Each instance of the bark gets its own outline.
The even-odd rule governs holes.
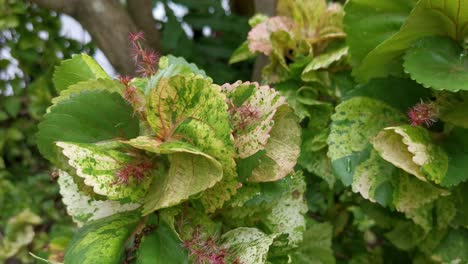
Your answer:
[[[30,0],[43,7],[72,16],[89,32],[99,49],[101,49],[115,69],[121,74],[135,75],[136,67],[132,59],[131,41],[128,38],[128,32],[144,31],[148,40],[142,44],[159,52],[159,32],[157,32],[155,22],[152,16],[152,5],[151,0],[128,0],[128,9],[118,0]]]

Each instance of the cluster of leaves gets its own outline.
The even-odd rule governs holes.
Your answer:
[[[231,56],[232,63],[263,53],[269,57],[271,63],[263,69],[264,80],[284,95],[302,121],[302,148],[298,164],[309,178],[308,193],[309,209],[317,218],[334,222],[336,241],[334,246],[337,259],[358,263],[381,263],[393,257],[395,262],[438,263],[468,262],[466,247],[468,243],[467,202],[466,190],[468,151],[467,141],[468,83],[467,45],[468,33],[468,1],[407,0],[393,1],[349,0],[343,8],[338,4],[315,0],[311,1],[278,1],[278,17],[256,16],[249,21],[252,27],[246,42]],[[341,235],[356,234],[356,229],[363,232],[365,250],[351,247]],[[349,225],[348,214],[353,214],[353,225]],[[322,179],[323,183],[316,183],[316,176]],[[323,185],[328,185],[331,189],[324,191]]]
[[[62,215],[66,212],[60,202],[58,187],[52,183],[48,172],[48,162],[41,157],[35,146],[35,135],[38,123],[54,95],[51,78],[54,65],[58,64],[63,57],[79,52],[93,52],[92,45],[84,45],[60,35],[61,24],[57,14],[34,6],[22,1],[0,1],[0,61],[0,263],[30,263],[34,260],[27,251],[33,251],[40,255],[49,254],[53,260],[63,249],[64,243],[71,238],[73,230],[72,222]]]
[[[68,213],[81,228],[70,243],[64,255],[64,263],[143,263],[166,262],[170,258],[175,263],[263,263],[269,259],[288,259],[293,249],[301,247],[307,223],[305,219],[306,206],[304,198],[305,184],[302,174],[293,172],[300,150],[300,127],[294,111],[280,94],[270,87],[247,82],[217,85],[202,70],[182,59],[170,55],[160,58],[158,67],[154,67],[152,53],[142,49],[138,43],[142,34],[130,34],[136,53],[136,62],[142,70],[142,77],[120,77],[116,80],[111,79],[92,58],[84,54],[74,56],[56,68],[53,79],[56,90],[61,93],[53,101],[39,126],[37,142],[41,154],[59,169],[58,184]],[[247,213],[244,207],[253,207]]]

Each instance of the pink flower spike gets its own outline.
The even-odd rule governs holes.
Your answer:
[[[145,40],[144,35],[145,34],[141,31],[140,31],[136,33],[130,32],[129,33],[129,39],[133,42],[135,42],[141,39],[144,40]]]
[[[421,102],[412,107],[408,112],[408,117],[410,122],[412,126],[419,126],[424,124],[427,128],[433,125],[438,120],[439,114],[438,108],[436,104],[432,102],[430,103],[426,103],[422,100]]]

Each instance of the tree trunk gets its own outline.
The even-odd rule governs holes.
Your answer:
[[[271,17],[275,15],[276,13],[276,9],[277,1],[275,0],[255,0],[255,9],[256,13],[260,13],[265,14]],[[261,72],[264,67],[269,63],[269,61],[268,57],[262,54],[258,55],[255,61],[254,68],[252,74],[252,80],[254,81],[261,82],[262,80],[262,76]]]
[[[132,60],[132,47],[131,42],[128,37],[129,32],[144,31],[147,41],[143,41],[143,45],[159,52],[159,33],[156,28],[155,22],[152,16],[152,4],[151,0],[128,0],[128,8],[122,4],[120,0],[30,0],[38,5],[55,11],[64,13],[73,17],[89,32],[98,47],[105,55],[119,74],[135,75],[136,66]]]

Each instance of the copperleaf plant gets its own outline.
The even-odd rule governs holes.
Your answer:
[[[169,56],[160,58],[157,71],[153,54],[141,49],[137,42],[141,35],[131,34],[135,49],[140,53],[142,76],[134,78],[123,77],[113,80],[87,55],[76,55],[56,68],[54,79],[56,87],[60,92],[39,125],[37,140],[41,153],[59,169],[58,183],[67,211],[80,228],[65,253],[64,263],[151,263],[170,259],[179,263],[265,263],[270,249],[278,237],[294,233],[294,244],[284,243],[281,247],[286,252],[301,242],[305,211],[301,208],[294,216],[298,220],[282,228],[282,219],[273,215],[264,221],[274,228],[265,228],[260,225],[237,225],[224,220],[233,208],[233,201],[240,199],[245,188],[256,188],[282,181],[292,181],[303,185],[302,175],[293,172],[300,149],[300,130],[297,117],[281,95],[272,88],[255,83],[215,84],[202,70],[180,58]],[[292,193],[285,184],[277,192],[292,200]],[[295,194],[293,203],[300,207],[303,202],[303,192]],[[288,205],[284,204],[275,209],[278,214],[288,215]],[[258,207],[260,213],[269,214],[271,209]]]
[[[286,99],[302,122],[302,144],[298,167],[308,176],[309,210],[318,218],[334,223],[336,256],[346,263],[407,263],[468,263],[467,207],[468,153],[467,99],[468,79],[468,1],[410,0],[379,1],[375,0],[348,0],[344,6],[324,0],[302,1],[283,1],[279,0],[276,17],[257,15],[250,20],[251,30],[246,41],[232,56],[231,64],[261,54],[269,57],[270,64],[262,70],[264,82],[275,87]],[[353,245],[347,250],[346,239],[353,232],[361,232],[366,249],[359,251]],[[321,178],[328,187],[327,191],[311,182]],[[355,219],[350,225],[349,214]],[[326,207],[321,212],[316,208],[321,206]],[[328,205],[318,204],[328,200]],[[390,255],[399,257],[389,260]],[[350,191],[358,196],[349,196]]]

